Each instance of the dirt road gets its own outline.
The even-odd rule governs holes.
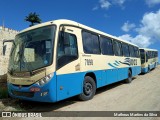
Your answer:
[[[104,87],[97,90],[95,97],[91,100],[87,101],[79,101],[76,96],[56,103],[41,103],[33,102],[19,101],[22,103],[15,103],[18,104],[23,104],[23,106],[28,106],[22,108],[21,105],[18,106],[24,110],[31,111],[51,111],[49,112],[56,111],[160,111],[160,66],[159,66],[154,70],[153,70],[149,73],[135,77],[131,84],[125,84],[124,82],[120,82],[110,85]],[[7,107],[2,110],[8,110]],[[154,118],[154,120],[158,120],[158,118]],[[5,106],[7,106],[8,105],[4,102]],[[11,104],[10,107],[14,107]],[[147,119],[151,119],[153,118],[149,118]]]
[[[60,111],[160,111],[160,65],[159,67],[147,74],[141,75],[138,76],[134,78],[131,84],[125,84],[124,82],[120,82],[110,85],[104,87],[97,90],[97,92],[93,99],[88,101],[80,101],[75,97],[52,104],[47,104],[43,103],[43,106],[40,102],[35,104],[32,110],[53,111],[53,110]]]

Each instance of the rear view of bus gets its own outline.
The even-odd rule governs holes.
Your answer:
[[[155,49],[140,48],[141,60],[141,72],[144,73],[151,72],[149,71],[157,67],[158,63],[158,51]]]

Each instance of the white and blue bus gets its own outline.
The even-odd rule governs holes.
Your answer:
[[[158,50],[154,49],[142,48],[140,48],[141,62],[141,72],[144,73],[151,72],[149,71],[157,67],[158,63]]]
[[[78,95],[81,100],[87,100],[92,99],[96,92],[97,88],[111,84],[120,81],[124,80],[129,83],[132,81],[132,77],[138,75],[141,71],[141,65],[139,47],[129,42],[125,41],[113,36],[70,20],[55,20],[30,27],[20,32],[16,37],[11,51],[8,72],[8,90],[11,97],[27,100],[33,101],[50,102],[54,102],[58,101],[74,96]]]

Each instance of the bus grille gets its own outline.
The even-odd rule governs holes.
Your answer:
[[[12,91],[12,94],[16,96],[20,96],[32,98],[34,96],[34,92],[22,92],[16,91]]]

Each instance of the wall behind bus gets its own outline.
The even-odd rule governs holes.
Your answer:
[[[0,82],[4,82],[6,79],[6,75],[8,67],[8,64],[10,52],[12,45],[12,43],[10,42],[6,42],[4,45],[6,45],[6,52],[4,57],[3,55],[3,40],[10,40],[15,38],[15,36],[19,31],[14,30],[7,28],[6,28],[2,26],[0,26]]]

